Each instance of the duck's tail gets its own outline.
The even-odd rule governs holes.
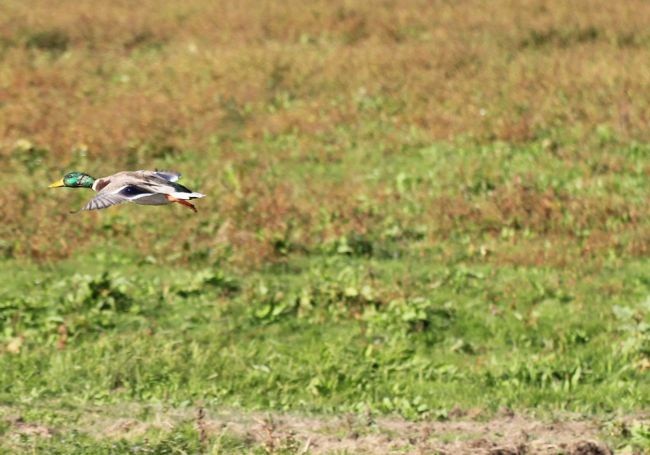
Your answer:
[[[184,197],[183,198],[177,197],[175,196],[177,195],[166,195],[167,200],[173,203],[178,203],[187,207],[194,211],[196,214],[197,210],[196,208],[192,203],[188,202],[187,197],[188,193],[178,193],[183,195]],[[197,193],[195,194],[199,194],[201,193]]]
[[[185,200],[201,198],[205,197],[203,193],[194,192],[188,188],[180,184],[176,183],[172,183],[173,188],[174,186],[175,192],[171,195],[176,198]]]
[[[201,193],[195,192],[173,192],[172,196],[177,199],[189,200],[194,199],[201,198],[205,197],[205,195]]]

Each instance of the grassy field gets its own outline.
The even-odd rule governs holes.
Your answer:
[[[592,1],[588,10],[557,0],[524,2],[362,1],[328,2],[88,1],[5,1],[0,3],[0,450],[9,453],[464,453],[516,448],[533,453],[578,453],[585,437],[630,454],[650,451],[650,76],[649,3]],[[92,196],[87,190],[47,190],[47,184],[73,169],[99,177],[121,170],[142,168],[180,170],[185,185],[206,194],[196,215],[182,207],[122,206],[99,212],[71,214]]]

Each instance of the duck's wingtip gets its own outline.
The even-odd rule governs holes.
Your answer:
[[[181,174],[177,172],[171,171],[163,171],[156,169],[154,172],[160,177],[170,182],[176,182],[181,178]]]

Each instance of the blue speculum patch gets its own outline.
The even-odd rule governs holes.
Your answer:
[[[143,194],[151,193],[151,192],[140,187],[133,185],[129,185],[120,191],[119,193],[124,196],[135,196]]]

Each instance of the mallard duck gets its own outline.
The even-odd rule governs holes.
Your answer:
[[[86,173],[78,172],[67,173],[63,178],[49,185],[50,188],[64,187],[77,188],[90,188],[98,194],[86,204],[81,210],[97,210],[128,201],[144,205],[163,205],[177,202],[197,212],[196,207],[188,201],[206,196],[191,190],[177,182],[181,175],[174,172],[140,170],[133,171],[120,172],[109,176],[96,179]]]

